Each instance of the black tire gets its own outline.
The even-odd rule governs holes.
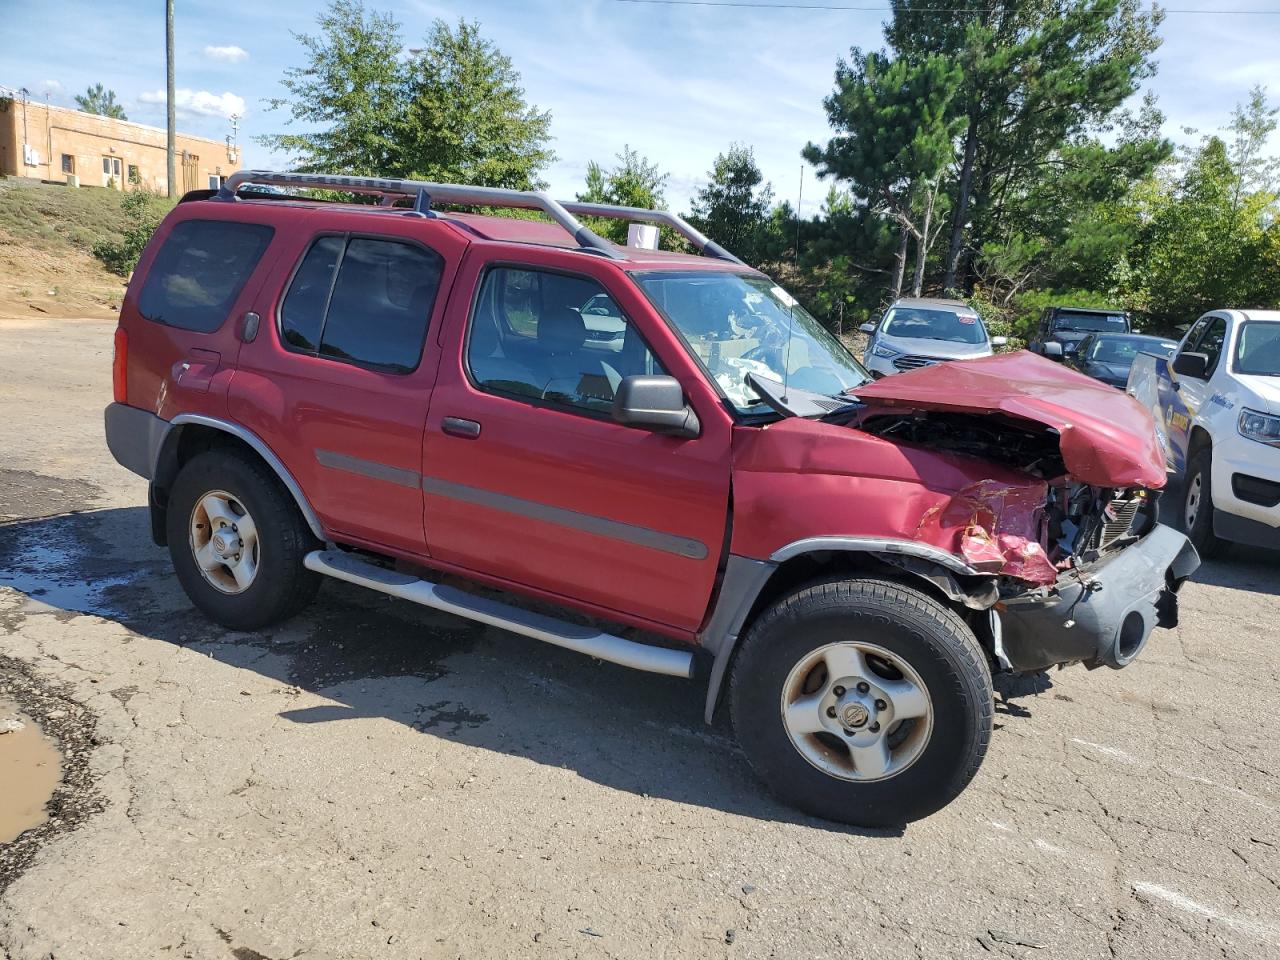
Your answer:
[[[933,814],[959,795],[976,774],[988,747],[992,728],[994,695],[986,656],[970,629],[954,612],[925,594],[892,581],[873,579],[835,579],[801,587],[774,604],[753,623],[736,657],[730,679],[731,712],[735,733],[752,767],[777,797],[800,810],[829,820],[871,827],[893,827]],[[782,720],[780,703],[786,678],[795,665],[818,648],[854,637],[890,651],[915,669],[928,691],[934,717],[932,733],[916,759],[902,772],[879,781],[857,782],[830,775],[809,762],[792,743]]]
[[[1178,519],[1179,528],[1185,533],[1201,557],[1206,559],[1223,554],[1230,544],[1214,534],[1214,508],[1212,500],[1212,449],[1208,446],[1200,446],[1190,457],[1182,486]],[[1198,477],[1200,481],[1198,491],[1200,500],[1193,524],[1187,522],[1190,498]]]
[[[322,578],[302,565],[305,555],[319,546],[294,502],[275,475],[260,460],[235,450],[215,449],[197,455],[181,468],[169,493],[166,522],[168,544],[177,577],[192,603],[209,619],[232,630],[256,630],[295,615],[314,598]],[[242,504],[257,526],[259,555],[256,575],[242,593],[224,593],[207,581],[196,560],[191,541],[191,519],[197,503],[211,491],[225,491]]]

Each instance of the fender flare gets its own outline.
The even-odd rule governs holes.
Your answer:
[[[232,422],[200,414],[180,414],[171,420],[161,439],[153,462],[151,477],[154,483],[166,486],[176,472],[177,447],[182,427],[189,425],[205,427],[226,433],[242,441],[255,451],[275,474],[293,498],[309,528],[316,538],[322,541],[326,539],[318,517],[295,478],[280,459],[261,438],[244,427]]]
[[[704,720],[711,724],[720,699],[723,683],[747,619],[768,582],[782,564],[797,557],[820,552],[854,553],[873,557],[929,582],[952,599],[974,609],[987,610],[999,599],[994,577],[976,570],[959,558],[939,548],[919,542],[888,538],[829,536],[802,539],[788,544],[773,552],[767,561],[729,554],[713,612],[699,636],[699,644],[713,656],[704,710]],[[979,578],[980,589],[966,589],[957,576]]]

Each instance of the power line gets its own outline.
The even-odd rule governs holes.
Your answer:
[[[702,7],[716,7],[779,10],[853,12],[890,12],[887,3],[869,4],[779,3],[766,0],[607,0],[607,2],[647,5]],[[1162,8],[1162,12],[1168,14],[1191,14],[1280,16],[1280,9],[1270,10],[1249,10],[1235,9],[1227,10],[1196,8]],[[1000,7],[936,7],[932,8],[913,8],[907,13],[987,13],[997,11]]]

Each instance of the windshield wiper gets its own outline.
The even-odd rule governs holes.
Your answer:
[[[829,395],[794,387],[785,386],[782,382],[759,376],[754,372],[746,374],[745,382],[769,407],[784,417],[821,418],[832,414],[846,411],[861,404],[859,400],[843,395]]]

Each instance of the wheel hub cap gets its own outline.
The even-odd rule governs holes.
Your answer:
[[[932,734],[934,708],[922,678],[904,658],[876,644],[853,641],[825,645],[808,653],[791,669],[782,688],[781,711],[784,729],[796,750],[812,765],[835,778],[864,782],[888,779],[906,770],[922,753]]]
[[[199,498],[193,509],[190,522],[190,547],[198,568],[206,581],[223,593],[238,594],[247,589],[255,581],[259,560],[259,548],[256,524],[242,503],[232,495],[223,491],[212,491]]]
[[[866,725],[870,717],[870,712],[867,707],[860,703],[855,702],[845,705],[841,712],[841,718],[844,725],[851,728],[859,728]]]

